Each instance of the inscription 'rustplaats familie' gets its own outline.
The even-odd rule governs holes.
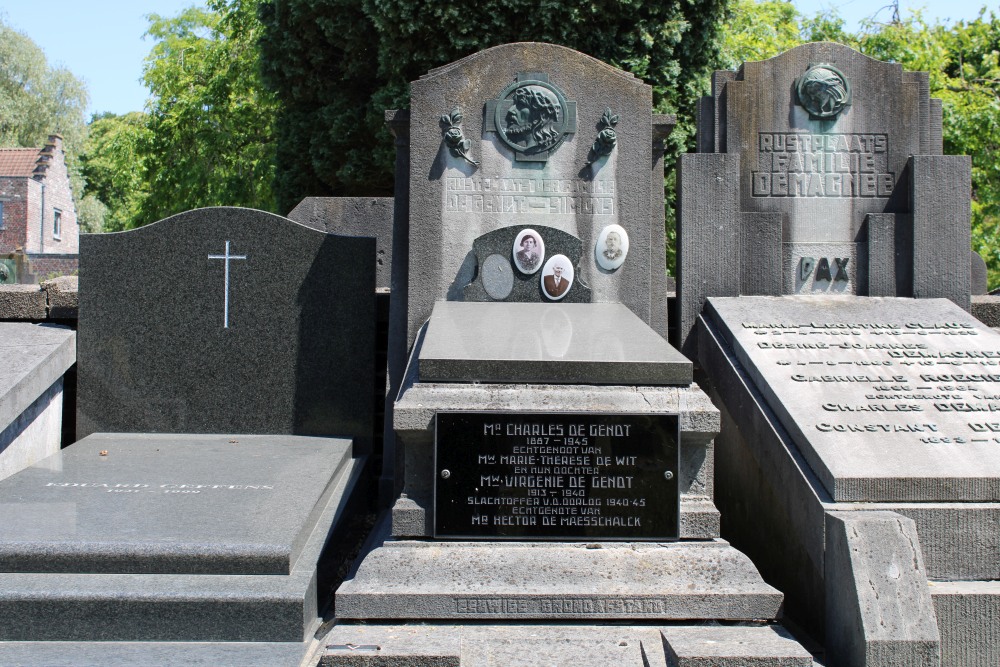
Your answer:
[[[895,172],[889,171],[887,162],[888,138],[886,134],[839,134],[819,135],[763,132],[758,134],[758,153],[757,170],[752,171],[752,196],[757,197],[887,197],[891,195],[895,185]]]

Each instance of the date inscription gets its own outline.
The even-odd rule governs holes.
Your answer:
[[[678,537],[678,417],[674,415],[640,415],[460,413],[438,413],[436,431],[435,535],[439,537],[510,539],[666,540]]]

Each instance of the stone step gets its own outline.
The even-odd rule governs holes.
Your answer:
[[[303,667],[303,653],[310,653],[302,642],[132,642],[0,642],[0,667],[26,667],[31,666],[62,667]]]
[[[929,583],[941,639],[942,665],[969,667],[995,667],[1000,664],[1000,581],[957,581],[947,582],[933,581]]]
[[[320,642],[327,647],[320,659],[321,667],[360,667],[364,665],[421,665],[425,667],[494,667],[498,665],[517,665],[521,667],[580,667],[613,665],[621,667],[814,667],[813,656],[779,626],[757,624],[744,626],[657,626],[419,625],[338,625]]]
[[[916,525],[928,578],[952,581],[982,581],[1000,579],[1000,524],[1000,503],[956,503],[918,503],[840,504],[835,509],[880,510],[892,511],[912,519]]]
[[[337,591],[335,608],[338,619],[443,619],[656,620],[767,620],[775,619],[784,596],[763,581],[750,560],[723,540],[663,543],[502,543],[387,541],[364,556],[354,575]]]

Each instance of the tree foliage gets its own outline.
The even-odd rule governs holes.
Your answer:
[[[409,83],[431,69],[497,44],[520,41],[547,41],[576,49],[636,74],[653,86],[656,110],[689,114],[717,57],[716,36],[726,0],[598,0],[588,3],[564,3],[551,0],[484,0],[474,3],[432,0],[272,0],[262,5],[262,20],[266,28],[261,47],[265,81],[284,102],[277,124],[277,186],[280,210],[288,209],[306,195],[391,194],[393,155],[392,140],[384,129],[384,109],[409,108]],[[684,145],[692,134],[690,119],[688,115],[674,146]]]
[[[151,131],[148,126],[148,116],[141,112],[132,112],[121,116],[109,113],[96,116],[90,122],[88,139],[84,150],[82,171],[86,184],[87,197],[95,199],[103,206],[103,210],[98,207],[91,216],[101,215],[101,231],[119,231],[130,228],[140,216],[140,208],[148,193],[146,161],[149,149],[152,143]]]
[[[984,8],[976,20],[959,22],[951,26],[927,23],[919,12],[903,20],[883,25],[869,23],[859,40],[861,50],[872,57],[899,62],[905,69],[929,72],[931,95],[942,100],[944,152],[948,154],[963,154],[972,156],[972,246],[987,262],[991,286],[1000,283],[1000,20],[993,11],[988,14]]]
[[[227,204],[272,210],[273,161],[272,119],[278,106],[275,97],[259,85],[257,0],[209,0],[209,11],[193,7],[170,19],[152,14],[147,35],[157,40],[145,63],[143,78],[151,93],[145,136],[141,144],[146,193],[139,204],[136,222],[142,224],[195,207]]]
[[[78,154],[86,136],[85,109],[89,101],[85,85],[64,67],[49,67],[43,51],[28,37],[0,21],[0,147],[40,147],[44,145],[49,134],[61,134],[74,196],[79,203],[84,185],[79,174]]]
[[[43,52],[30,38],[0,21],[0,145],[11,147],[41,147],[52,132],[62,134],[67,153],[72,149],[79,150],[86,132],[85,111],[88,100],[86,88],[70,71],[62,67],[50,68]]]

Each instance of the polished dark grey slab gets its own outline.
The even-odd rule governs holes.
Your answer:
[[[263,433],[354,437],[362,453],[371,437],[373,404],[375,254],[374,239],[336,236],[317,231],[275,215],[247,209],[211,208],[186,212],[136,230],[81,236],[78,437],[96,432]]]
[[[479,303],[438,301],[435,306],[419,357],[419,373],[421,382],[459,382],[642,385],[689,385],[692,381],[692,364],[624,305],[612,303],[571,304],[561,303]]]
[[[748,374],[835,502],[988,502],[1000,497],[1000,459],[995,455],[1000,438],[1000,336],[947,299],[849,298],[784,297],[709,298],[705,319]]]
[[[0,572],[0,642],[63,641],[94,642],[288,642],[304,653],[304,643],[318,628],[319,583],[326,577],[322,560],[325,549],[338,548],[333,531],[352,510],[349,501],[364,468],[365,458],[352,458],[344,440],[325,443],[318,454],[342,464],[333,464],[337,471],[326,492],[310,513],[308,530],[303,533],[298,555],[287,574],[249,574],[235,570],[228,574],[151,573]],[[254,518],[240,519],[226,504],[213,501],[199,508],[202,518],[183,513],[176,523],[187,519],[206,528],[214,520],[221,535],[233,536],[235,530],[224,526],[228,521],[252,526]],[[112,515],[121,522],[119,533],[156,531],[145,517]],[[240,443],[231,443],[236,458],[251,458],[252,452],[238,451],[247,436],[236,436]],[[262,457],[255,462],[263,470],[279,470],[281,466]],[[113,463],[117,449],[108,446],[106,458],[95,452],[94,457]],[[297,472],[280,478],[283,488],[297,483]],[[244,501],[244,510],[248,516],[258,508]],[[269,520],[279,525],[284,520],[269,513]],[[294,445],[285,452],[298,459]],[[287,505],[276,510],[292,509]],[[0,648],[1,659],[6,649]]]
[[[350,441],[293,436],[132,434],[94,434],[0,483],[0,512],[6,517],[0,526],[0,572],[227,574],[289,574],[316,520],[316,516],[350,454]]]
[[[514,260],[513,246],[520,232],[528,228],[517,226],[505,227],[483,235],[473,241],[473,248],[476,258],[477,270],[475,279],[464,288],[463,299],[467,301],[492,301],[545,303],[550,301],[542,290],[542,279],[544,262],[554,255],[561,254],[567,257],[574,270],[578,274],[583,251],[580,239],[555,228],[539,225],[531,228],[544,244],[544,256],[540,256],[536,270],[529,275],[521,271]],[[564,303],[589,303],[592,297],[590,288],[581,280],[574,280],[567,291],[559,300]]]

